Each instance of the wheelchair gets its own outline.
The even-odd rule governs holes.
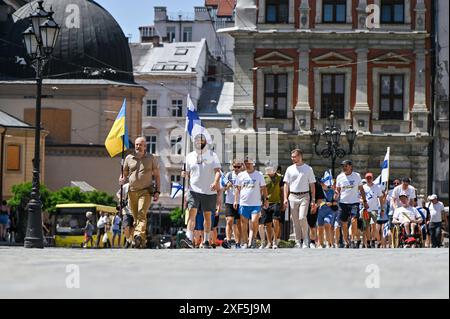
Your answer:
[[[400,224],[394,224],[392,231],[392,240],[393,248],[424,248],[424,237],[423,224],[414,224],[414,228],[412,234],[408,236],[405,229],[404,225]]]

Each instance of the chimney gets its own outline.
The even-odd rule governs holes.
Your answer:
[[[160,44],[160,37],[156,35],[152,38],[153,47],[158,47],[162,46]]]

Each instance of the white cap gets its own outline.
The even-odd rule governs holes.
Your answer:
[[[428,196],[428,200],[434,200],[438,199],[438,196],[435,194],[431,194],[433,195]]]

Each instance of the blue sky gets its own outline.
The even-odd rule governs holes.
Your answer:
[[[120,25],[125,35],[131,34],[133,35],[132,42],[139,42],[139,32],[138,27],[142,25],[153,25],[153,6],[166,6],[169,14],[171,13],[178,14],[181,10],[181,13],[191,13],[193,16],[194,6],[204,6],[204,0],[124,0],[94,0],[110,12]]]

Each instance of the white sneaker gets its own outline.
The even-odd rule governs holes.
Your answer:
[[[317,248],[316,247],[314,243],[310,243],[309,248],[313,249]]]
[[[241,245],[241,249],[247,249],[248,247],[248,246],[246,243]]]
[[[272,244],[269,242],[268,242],[265,248],[267,249],[271,249],[272,248]]]
[[[338,245],[337,244],[333,244],[333,248],[337,249],[338,247]]]
[[[324,245],[319,245],[318,244],[317,249],[323,249],[324,247]]]
[[[266,248],[265,245],[265,241],[262,241],[260,246],[259,249],[265,249]]]
[[[302,247],[300,242],[296,242],[295,247],[296,248],[300,248],[298,249],[302,248]]]
[[[308,246],[305,242],[302,246],[303,249],[307,249],[308,247]]]
[[[273,249],[278,249],[278,247],[277,243],[273,243],[272,248]]]

